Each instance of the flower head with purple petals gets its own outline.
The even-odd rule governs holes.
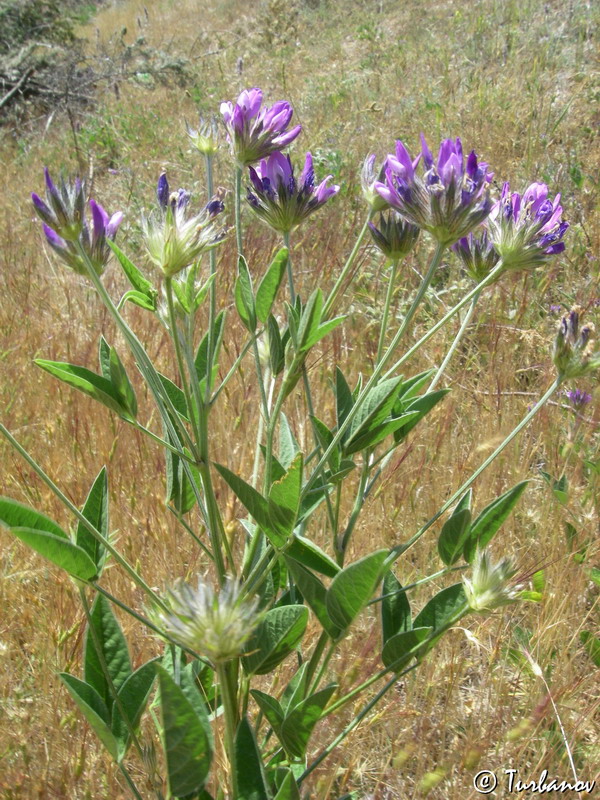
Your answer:
[[[247,199],[251,207],[257,215],[278,232],[287,233],[296,227],[308,216],[318,209],[331,197],[338,193],[340,187],[336,185],[331,186],[327,185],[333,176],[329,175],[316,186],[311,153],[306,154],[304,166],[298,180],[296,180],[290,158],[279,152],[275,152],[261,162],[258,169],[248,168],[252,185],[248,188]]]
[[[390,260],[396,262],[407,255],[415,245],[420,232],[420,228],[408,222],[397,211],[391,210],[381,213],[379,217],[379,227],[370,221],[368,224],[373,241],[379,250]]]
[[[591,402],[592,398],[591,394],[585,392],[579,389],[565,391],[565,395],[571,404],[574,410],[579,410],[585,407],[589,403]]]
[[[591,323],[580,327],[581,308],[575,307],[562,317],[554,344],[553,359],[558,375],[561,380],[581,377],[600,367],[600,352],[593,352],[593,340],[594,327]]]
[[[83,183],[78,179],[72,182],[66,182],[62,177],[58,188],[53,182],[46,167],[45,171],[46,193],[46,202],[33,192],[31,196],[35,211],[44,222],[43,229],[48,244],[70,268],[82,275],[88,275],[87,268],[79,248],[82,248],[97,274],[102,276],[111,252],[107,242],[114,239],[124,216],[120,211],[109,217],[104,208],[93,199],[89,200],[91,224],[86,220],[85,195]]]
[[[480,232],[472,233],[458,240],[451,248],[458,256],[469,276],[477,283],[483,281],[492,271],[499,261],[500,257],[496,251],[487,231],[484,226]]]
[[[285,101],[278,101],[270,107],[261,108],[263,96],[261,89],[254,88],[241,92],[235,105],[230,102],[223,102],[220,108],[234,156],[241,166],[249,166],[284,148],[298,136],[301,130],[300,124],[288,130],[293,113],[291,105]]]
[[[171,193],[166,175],[162,173],[157,184],[157,196],[159,209],[148,218],[142,218],[142,227],[145,239],[145,245],[151,260],[158,266],[166,277],[172,277],[198,260],[203,253],[217,246],[225,237],[225,230],[217,225],[216,217],[225,209],[219,192],[196,216],[189,216],[188,207],[190,200],[190,193],[181,188]]]
[[[487,171],[487,163],[479,162],[474,150],[464,159],[461,140],[443,139],[435,161],[421,133],[422,152],[413,160],[402,141],[396,141],[396,153],[387,156],[384,182],[375,182],[375,189],[387,203],[398,211],[409,221],[427,231],[441,244],[449,245],[466,236],[486,219],[492,207],[488,189],[493,174]],[[420,161],[423,165],[423,177],[416,173]]]
[[[373,213],[383,211],[389,207],[388,202],[376,191],[376,184],[384,180],[387,163],[385,160],[379,169],[376,168],[376,154],[370,154],[365,160],[361,172],[361,184],[363,196],[368,204]]]
[[[562,220],[562,208],[560,204],[560,193],[550,200],[548,186],[543,183],[532,183],[522,195],[516,192],[511,193],[509,183],[504,183],[500,200],[494,205],[487,223],[496,248],[506,269],[533,269],[546,263],[552,256],[561,252],[565,249],[563,238],[569,226],[568,222]]]

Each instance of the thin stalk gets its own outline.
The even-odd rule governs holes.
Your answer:
[[[369,463],[369,450],[364,455],[364,461],[362,467],[360,478],[352,511],[341,541],[336,548],[336,559],[340,567],[343,566],[345,556],[351,536],[363,506],[365,489],[367,484],[370,470]]]
[[[470,322],[480,295],[478,292],[472,299],[459,330],[450,347],[442,363],[438,369],[427,391],[432,392],[439,382],[458,345],[460,342]]]
[[[130,424],[137,430],[144,434],[153,440],[153,441],[174,453],[180,458],[195,466],[196,462],[180,449],[173,445],[133,419],[127,419],[126,421]]]
[[[359,233],[358,237],[350,254],[324,305],[322,317],[323,321],[329,315],[335,303],[348,274],[351,269],[358,254],[360,247],[368,229],[368,224],[374,215],[373,211],[370,211]]]
[[[170,331],[173,340],[177,363],[183,390],[191,424],[196,436],[196,444],[198,439],[197,422],[198,415],[201,413],[198,407],[195,411],[187,378],[187,372],[182,352],[181,343],[178,330],[173,298],[172,283],[172,278],[168,277],[165,280],[165,286],[167,301]]]
[[[235,216],[236,238],[238,253],[239,255],[243,255],[243,241],[241,223],[241,198],[242,176],[243,168],[240,166],[236,166],[235,181]]]
[[[329,639],[329,635],[323,630],[316,644],[308,664],[306,672],[306,687],[310,686],[311,682],[316,671],[320,660],[326,645]],[[307,690],[307,697],[309,693]]]
[[[209,548],[207,548],[200,538],[186,521],[183,516],[183,515],[170,505],[167,505],[167,509],[175,516],[178,522],[194,540],[199,547],[200,547],[210,560],[214,562],[215,558]]]
[[[275,379],[270,377],[270,370],[267,366],[266,373],[266,377],[269,382],[269,391],[263,411],[259,418],[256,441],[254,462],[251,483],[252,487],[256,487],[258,479],[258,475],[260,466],[261,452],[260,446],[264,432],[265,422],[268,422],[270,410],[275,384]]]
[[[209,324],[208,333],[207,364],[205,404],[209,405],[212,388],[212,375],[215,346],[214,335],[214,325],[216,317],[216,291],[215,280],[213,280],[209,289]],[[214,193],[213,172],[213,157],[210,153],[206,153],[205,160],[208,198],[211,199]],[[212,248],[209,252],[209,259],[210,275],[213,276],[216,272],[216,252]]]
[[[337,642],[332,641],[318,672],[313,682],[308,691],[308,696],[316,692],[319,685],[325,673],[331,659],[337,648]]]
[[[390,307],[394,292],[396,275],[399,262],[399,259],[393,259],[390,264],[391,268],[381,323],[376,362],[379,363],[382,358],[386,335]]]
[[[86,528],[97,541],[112,555],[115,560],[127,573],[138,586],[154,601],[166,610],[165,606],[162,601],[138,573],[101,533],[64,494],[43,469],[12,435],[1,422],[0,431],[15,449],[31,467],[38,476],[63,504]]]
[[[293,274],[291,257],[290,236],[289,230],[283,233],[284,246],[288,249],[288,256],[286,268],[287,270],[288,284],[290,296],[290,302],[292,306],[294,306],[296,297],[293,278]]]
[[[409,324],[428,287],[441,260],[445,246],[438,242],[432,261],[407,314],[382,359],[376,366],[372,374],[343,423],[339,427],[331,442],[304,486],[301,500],[305,497],[331,454],[337,446],[345,432],[349,427],[373,387],[377,382],[385,366],[390,359],[397,345]]]
[[[216,665],[223,706],[223,713],[225,724],[225,744],[226,752],[230,767],[231,798],[238,798],[237,771],[236,755],[235,746],[235,737],[239,714],[237,706],[237,693],[232,685],[231,676],[227,664]]]
[[[118,762],[118,767],[125,779],[129,788],[134,796],[138,800],[144,800],[144,799],[138,790],[135,784],[123,762]]]
[[[229,381],[237,371],[243,359],[252,346],[253,342],[262,332],[262,330],[252,335],[252,337],[246,343],[237,357],[223,380],[212,396],[210,404],[213,405],[221,392]]]
[[[449,508],[462,496],[481,474],[497,457],[541,409],[560,386],[562,379],[558,376],[543,396],[516,427],[470,477],[444,504],[436,514],[431,517],[405,544],[393,549],[386,562],[389,566],[395,561],[397,557],[407,551],[437,520]]]
[[[399,591],[393,592],[378,596],[367,603],[367,606],[373,605],[395,596],[399,594],[403,594],[417,587],[456,571],[463,571],[467,569],[469,565],[461,565],[457,566],[445,568],[426,577],[405,585]]]
[[[127,713],[120,698],[109,671],[103,649],[96,629],[92,621],[91,613],[84,588],[80,585],[79,590],[80,599],[82,603],[88,626],[88,632],[91,634],[94,647],[105,680],[114,703],[122,717],[133,744],[139,755],[143,759],[143,750]]]

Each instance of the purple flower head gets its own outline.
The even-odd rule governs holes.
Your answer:
[[[86,218],[84,187],[79,179],[69,182],[62,177],[58,186],[52,181],[49,171],[45,168],[46,202],[35,193],[31,195],[34,209],[44,223],[43,229],[47,243],[71,269],[82,275],[87,275],[90,263],[98,275],[103,274],[111,252],[107,242],[114,239],[124,215],[120,211],[110,217],[102,207],[91,198],[89,202],[89,209],[91,217],[91,228]],[[85,258],[81,253],[81,248],[85,252]]]
[[[292,142],[299,134],[301,130],[300,124],[288,130],[293,114],[290,104],[285,101],[278,101],[268,108],[262,106],[263,95],[261,89],[244,90],[239,96],[235,106],[230,102],[223,102],[220,108],[227,132],[227,137],[237,162],[242,166],[248,166],[268,157],[272,153],[282,149]]]
[[[476,153],[472,150],[465,162],[461,140],[443,139],[436,161],[431,152],[423,134],[421,134],[421,153],[413,160],[403,142],[397,141],[395,154],[389,154],[386,160],[385,181],[375,182],[375,189],[387,203],[398,211],[409,221],[432,234],[436,240],[445,245],[451,244],[466,236],[486,219],[491,209],[488,187],[494,174],[487,171],[487,163],[478,161]],[[423,177],[418,177],[417,168],[421,160],[423,164]]]
[[[569,390],[565,391],[565,395],[575,410],[579,410],[585,407],[592,399],[591,395],[579,389]]]
[[[146,248],[151,259],[161,270],[166,277],[172,277],[187,267],[198,261],[203,253],[217,246],[225,236],[224,228],[218,226],[216,219],[223,210],[222,190],[195,216],[190,215],[188,210],[191,197],[190,193],[181,188],[176,192],[170,192],[166,175],[162,174],[159,179],[157,193],[159,208],[148,218],[142,218],[142,227]]]
[[[550,200],[548,186],[543,183],[532,183],[521,196],[518,192],[511,193],[509,183],[505,183],[499,201],[493,206],[488,222],[491,235],[506,269],[532,269],[545,264],[553,256],[565,250],[563,238],[569,226],[567,222],[562,220],[562,207],[560,203],[560,193]]]
[[[496,251],[486,229],[482,226],[479,231],[470,233],[453,244],[451,248],[458,256],[468,274],[478,284],[487,277],[498,263],[500,257]]]
[[[560,379],[572,379],[583,376],[596,369],[600,368],[600,352],[593,352],[592,339],[594,328],[592,324],[581,326],[580,321],[582,313],[580,307],[575,307],[562,317],[554,343],[553,360]]]
[[[310,153],[306,154],[304,166],[297,181],[290,158],[279,152],[274,152],[267,159],[263,159],[257,169],[249,166],[249,173],[251,184],[248,189],[247,198],[252,210],[276,231],[287,233],[296,227],[308,216],[320,207],[331,197],[338,193],[339,186],[327,186],[332,176],[327,176],[316,188],[312,157]]]
[[[407,222],[398,212],[391,210],[380,214],[379,227],[375,226],[372,222],[368,223],[372,238],[378,249],[391,261],[396,262],[407,255],[414,248],[421,228]]]

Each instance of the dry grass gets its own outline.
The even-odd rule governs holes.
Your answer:
[[[110,208],[127,208],[129,225],[122,238],[134,254],[139,240],[134,220],[141,206],[151,204],[155,176],[166,165],[174,184],[202,186],[201,164],[189,153],[182,121],[213,109],[244,86],[261,85],[272,99],[290,98],[305,129],[300,147],[317,151],[321,170],[334,171],[345,187],[334,208],[311,221],[296,235],[295,261],[301,286],[332,285],[365,215],[357,190],[357,171],[367,151],[387,152],[396,136],[415,147],[420,129],[431,139],[458,134],[518,188],[538,178],[560,191],[571,227],[567,251],[545,274],[507,279],[487,294],[446,376],[453,393],[398,452],[357,526],[351,557],[407,539],[509,431],[553,379],[549,348],[556,320],[548,311],[551,303],[591,305],[598,296],[600,146],[598,138],[600,79],[594,59],[600,10],[591,3],[526,0],[463,2],[350,2],[265,2],[253,9],[235,0],[199,6],[194,2],[142,4],[130,0],[102,11],[94,23],[102,39],[127,26],[126,42],[143,33],[149,45],[188,56],[197,86],[188,92],[160,87],[150,92],[131,83],[100,99],[96,114],[83,118],[75,135],[81,153],[94,159],[96,196]],[[419,672],[409,677],[311,778],[311,798],[337,798],[347,791],[378,799],[428,796],[453,800],[476,797],[471,780],[478,769],[518,768],[521,779],[536,778],[545,767],[551,776],[571,777],[564,746],[544,685],[533,673],[518,649],[525,642],[547,677],[582,779],[594,779],[600,772],[598,673],[579,641],[580,630],[599,631],[598,588],[590,579],[590,568],[599,562],[597,476],[584,462],[598,460],[597,393],[575,432],[575,417],[557,397],[475,485],[476,509],[525,476],[535,479],[494,545],[497,553],[514,553],[524,569],[544,567],[547,584],[541,604],[520,604],[452,631]],[[75,168],[75,146],[67,119],[56,119],[45,133],[4,132],[0,173],[4,190],[0,242],[0,343],[2,420],[79,505],[102,463],[109,465],[112,519],[121,551],[155,586],[203,567],[164,506],[163,459],[157,448],[88,400],[53,381],[30,363],[36,355],[94,366],[99,332],[118,345],[119,340],[90,288],[46,257],[26,194],[41,185],[41,166]],[[0,625],[0,795],[5,798],[125,798],[118,775],[58,683],[55,672],[79,669],[83,620],[75,588],[68,579],[1,530]],[[366,250],[342,303],[350,312],[349,323],[311,367],[319,416],[331,420],[333,398],[327,381],[335,362],[353,379],[370,371],[377,345],[377,322],[386,283],[377,255]],[[231,383],[213,423],[214,458],[247,475],[251,471],[256,392],[250,363],[240,379]],[[379,641],[374,616],[366,613],[330,670],[348,688],[378,668]],[[66,524],[70,522],[58,503],[7,445],[0,444],[3,493],[33,504]],[[448,258],[415,327],[421,331],[466,287],[455,262]],[[173,375],[173,359],[165,334],[145,312],[129,307],[126,315],[164,371]],[[438,568],[434,529],[397,566],[404,584]],[[251,267],[260,271],[276,241],[263,229],[252,228],[245,243]],[[127,618],[121,618],[137,663],[157,652],[157,644]],[[439,362],[456,329],[453,323],[409,368],[413,373]],[[561,507],[538,476],[540,467],[557,477],[565,467],[570,483],[569,502]],[[234,260],[231,242],[222,253],[219,275],[220,304],[230,308]],[[116,568],[105,574],[109,590],[141,609],[144,600]],[[399,315],[418,280],[408,266],[395,298]],[[305,409],[299,393],[286,409],[300,439]],[[241,336],[230,312],[231,341],[221,369],[234,359]],[[240,511],[221,484],[220,499],[227,520],[234,522]],[[318,739],[325,744],[343,723],[339,718],[321,725]],[[225,153],[218,164],[218,182],[231,184]],[[420,269],[428,254],[423,244],[409,265]],[[112,269],[107,286],[115,293],[124,280]],[[575,542],[568,548],[564,524],[574,525]],[[151,404],[143,399],[141,419],[150,418]],[[411,599],[418,608],[432,587]]]

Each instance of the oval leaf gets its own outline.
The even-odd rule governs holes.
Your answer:
[[[236,800],[268,800],[269,796],[267,791],[261,756],[251,727],[245,716],[240,722],[236,733],[235,746],[236,777],[237,789]]]
[[[119,761],[119,755],[117,742],[108,725],[108,713],[106,707],[95,690],[85,682],[67,673],[61,673],[60,677],[74,701],[102,743],[115,761]]]
[[[399,672],[408,662],[417,655],[420,646],[433,630],[431,627],[419,627],[400,632],[390,638],[386,643],[382,652],[382,658],[384,665],[388,668],[393,668],[395,672]]]
[[[34,530],[27,528],[13,527],[12,533],[41,555],[79,580],[86,582],[97,577],[97,570],[96,566],[88,554],[80,547],[69,540],[44,531]]]
[[[285,718],[281,727],[281,740],[287,752],[297,758],[303,758],[311,735],[315,726],[321,717],[324,709],[338,685],[332,684],[307,698],[293,708],[289,715]]]
[[[0,522],[9,528],[18,527],[41,531],[45,531],[68,540],[68,536],[57,523],[34,509],[24,504],[10,498],[0,497]]]
[[[110,711],[114,701],[96,647],[96,638],[109,675],[117,693],[132,671],[127,644],[119,624],[113,613],[110,602],[103,595],[98,594],[93,603],[90,616],[93,635],[89,625],[86,632],[84,669],[84,677],[87,683],[96,690]]]
[[[482,549],[488,544],[512,511],[526,487],[529,481],[521,482],[496,499],[482,510],[480,514],[471,526],[470,533],[464,548],[464,557],[467,562],[471,563],[478,548]]]
[[[381,607],[382,625],[382,634],[384,644],[393,636],[404,631],[410,630],[412,626],[410,604],[406,593],[391,570],[385,576],[383,582],[383,598]]]
[[[308,621],[308,609],[301,605],[289,605],[270,609],[247,643],[246,648],[248,655],[244,656],[242,660],[244,668],[248,674],[265,674],[269,672],[291,653],[301,640]]]
[[[328,614],[334,624],[343,631],[347,629],[355,618],[370,600],[381,577],[382,566],[388,554],[388,550],[380,550],[366,556],[343,569],[333,580],[327,594],[326,603]]]

